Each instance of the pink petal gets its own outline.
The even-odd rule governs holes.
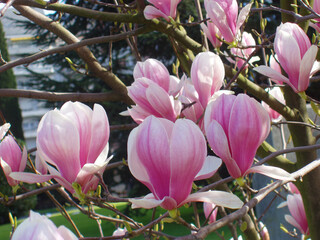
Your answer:
[[[25,170],[27,162],[28,156],[27,151],[25,146],[23,149],[23,150],[21,158],[21,160],[19,168],[19,172],[23,172]]]
[[[174,101],[172,96],[170,97],[167,92],[165,92],[162,88],[155,84],[151,84],[148,88],[146,92],[146,96],[152,108],[159,114],[155,115],[158,117],[162,117],[172,121],[176,121],[175,120],[177,116],[174,110]]]
[[[317,56],[318,48],[317,46],[313,45],[307,50],[307,51],[303,57],[300,66],[300,71],[298,84],[297,88],[299,92],[304,91],[308,88],[310,75],[312,69]]]
[[[63,226],[59,226],[57,230],[57,231],[61,237],[65,240],[76,240],[79,238],[75,236],[73,232],[64,226],[62,225]]]
[[[236,161],[242,175],[250,168],[253,162],[254,157],[256,153],[257,149],[261,144],[267,137],[270,131],[270,119],[268,114],[266,110],[255,100],[244,94],[239,94],[236,99],[231,110],[228,133],[231,154],[233,159]]]
[[[71,182],[66,179],[63,177],[61,175],[56,169],[48,165],[48,168],[49,172],[56,181],[62,186],[66,188],[69,192],[74,193],[75,191],[73,187],[72,188],[72,184],[74,181]]]
[[[284,170],[280,168],[271,166],[261,165],[259,166],[254,166],[247,170],[245,174],[246,175],[250,173],[259,173],[266,176],[279,180],[285,180],[285,181],[289,180],[293,181],[296,179],[292,178],[291,174]]]
[[[95,104],[93,110],[92,118],[91,121],[91,125],[88,130],[90,131],[91,129],[91,134],[88,134],[87,137],[91,136],[89,147],[86,160],[85,159],[85,163],[94,163],[102,152],[103,152],[106,147],[108,143],[110,132],[109,127],[109,123],[107,115],[105,111],[101,105],[97,104]],[[106,159],[107,156],[105,154],[102,158]]]
[[[154,195],[151,193],[140,199],[136,199],[132,198],[128,200],[132,203],[132,208],[141,208],[150,209],[159,206],[163,201],[164,200],[159,200],[155,199]]]
[[[261,74],[266,76],[270,78],[270,80],[274,81],[274,79],[276,83],[280,82],[284,82],[291,85],[289,79],[284,76],[277,71],[271,68],[272,67],[264,66],[262,66],[264,65],[253,68],[253,69]]]
[[[253,3],[250,3],[248,4],[244,7],[241,10],[238,16],[237,22],[236,25],[236,34],[245,21],[249,14]]]
[[[284,216],[286,221],[293,226],[299,229],[302,234],[304,231],[294,218],[290,215],[286,215]]]
[[[167,69],[164,65],[164,64],[159,61],[155,59],[150,58],[143,62],[138,62],[134,68],[133,75],[135,80],[143,77],[148,78],[161,87],[167,92],[169,91],[170,79],[170,75]]]
[[[146,19],[150,20],[156,18],[162,17],[166,19],[169,23],[170,20],[168,16],[164,13],[158,9],[152,6],[149,5],[145,7],[144,11],[144,15]]]
[[[40,183],[45,182],[53,178],[55,176],[51,175],[40,175],[32,173],[20,172],[12,172],[10,175],[10,177],[18,181],[19,181],[31,184],[36,183]]]
[[[293,36],[286,32],[282,31],[280,35],[276,35],[275,44],[274,48],[277,54],[277,56],[282,67],[288,75],[290,81],[292,85],[293,85],[296,89],[298,85],[299,73],[301,61],[302,56],[298,45],[296,41],[293,37]]]
[[[202,168],[198,173],[195,179],[194,179],[195,181],[198,180],[206,179],[214,175],[221,165],[222,163],[221,159],[213,156],[207,156],[207,157]]]
[[[4,135],[5,136],[11,125],[8,123],[3,124],[0,128],[0,140],[3,139]]]
[[[243,202],[235,195],[231,193],[220,191],[209,191],[207,192],[199,192],[191,194],[181,205],[182,205],[189,202],[207,202],[216,204],[216,205],[232,209],[238,209],[242,207],[243,206]]]
[[[194,179],[197,174],[201,169],[204,163],[205,159],[207,155],[207,147],[205,139],[199,127],[193,122],[187,119],[178,119],[175,124],[172,133],[170,140],[170,169],[171,173],[169,177],[170,185],[170,191],[169,196],[176,200],[177,204],[180,204],[190,193]]]
[[[147,186],[152,189],[151,185],[151,181],[145,167],[144,166],[137,154],[137,148],[136,144],[137,140],[137,136],[139,132],[139,128],[134,128],[131,132],[128,139],[127,150],[128,148],[128,163],[129,169],[132,175],[141,182]]]
[[[151,114],[151,113],[145,110],[139,106],[137,105],[134,106],[133,105],[131,109],[128,109],[128,113],[136,123],[141,124],[145,118],[153,114]]]
[[[209,143],[212,149],[223,161],[226,165],[228,169],[229,174],[235,178],[237,178],[241,176],[241,172],[237,164],[233,158],[232,158],[229,147],[229,143],[226,135],[223,129],[220,124],[216,121],[212,120],[209,126],[205,128],[206,130],[206,135]]]
[[[73,122],[63,115],[57,110],[55,110],[47,113],[41,120],[38,127],[37,143],[37,147],[39,155],[42,159],[56,166],[63,177],[65,177],[69,182],[73,182],[81,168],[79,159],[80,145],[79,135],[78,131]],[[68,164],[64,163],[68,162]]]
[[[91,146],[90,147],[91,133],[91,121],[93,113],[91,109],[86,105],[79,102],[69,102],[71,101],[64,103],[60,110],[61,114],[66,117],[77,127],[79,135],[80,145],[80,163],[82,167],[86,162],[88,157],[88,152]]]

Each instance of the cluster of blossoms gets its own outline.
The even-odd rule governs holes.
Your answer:
[[[193,60],[189,79],[185,74],[181,79],[171,75],[165,66],[156,59],[149,59],[144,62],[138,62],[133,71],[134,82],[128,89],[128,95],[136,104],[121,114],[128,115],[139,125],[130,133],[128,141],[128,166],[133,176],[147,187],[152,192],[142,198],[130,198],[133,208],[152,208],[159,206],[172,212],[186,203],[197,201],[205,202],[204,211],[211,224],[216,220],[217,212],[216,205],[236,209],[244,205],[239,198],[232,194],[220,191],[212,191],[192,193],[192,182],[213,176],[223,162],[233,179],[241,179],[249,173],[258,172],[277,179],[293,180],[288,173],[281,169],[268,166],[252,166],[257,149],[267,137],[270,131],[271,120],[277,121],[281,116],[265,104],[261,104],[253,98],[245,94],[234,95],[229,91],[221,91],[225,76],[225,70],[223,62],[217,54],[208,51],[198,54]],[[67,102],[61,108],[48,112],[40,121],[37,133],[37,142],[36,173],[24,173],[27,161],[27,153],[25,147],[23,151],[11,135],[4,137],[9,126],[5,125],[0,130],[1,143],[0,148],[1,165],[11,186],[17,186],[20,181],[30,183],[45,182],[53,178],[70,192],[84,195],[96,190],[101,176],[111,158],[108,158],[109,124],[107,114],[101,105],[95,104],[93,109],[79,102]],[[287,83],[296,93],[305,91],[309,84],[309,78],[320,68],[315,62],[317,47],[311,44],[309,38],[296,23],[284,23],[277,28],[274,44],[275,58],[270,59],[270,67],[260,66],[253,69],[269,77],[278,84]],[[237,0],[205,0],[205,8],[210,21],[201,25],[213,46],[220,47],[223,41],[232,44],[240,41],[241,50],[236,43],[230,51],[235,55],[238,69],[248,66],[245,61],[253,51],[254,40],[251,34],[244,32],[240,34],[240,28],[246,20],[252,4],[247,4],[239,13]],[[160,1],[149,0],[154,6],[147,6],[143,12],[147,19],[162,17],[169,21],[175,18],[180,0]],[[287,221],[300,229],[303,234],[309,234],[301,198],[296,192],[287,197],[287,203],[292,216],[286,216]],[[68,239],[73,239],[73,235],[64,229],[58,230],[53,224],[39,215],[31,212],[28,222],[43,218],[42,223],[60,233],[62,237],[68,234]],[[284,104],[284,99],[280,89],[275,87],[267,91]],[[207,141],[213,151],[219,157],[207,156]],[[13,237],[18,236],[23,228],[22,223]],[[281,68],[287,75],[282,75]],[[35,230],[34,234],[42,234]]]

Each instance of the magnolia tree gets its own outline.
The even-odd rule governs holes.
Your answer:
[[[288,207],[290,214],[283,217],[293,226],[285,232],[295,237],[320,239],[320,169],[316,151],[320,146],[313,134],[320,129],[310,118],[306,109],[307,103],[311,105],[314,112],[319,115],[318,102],[305,94],[320,67],[317,57],[320,25],[320,1],[281,1],[280,7],[270,6],[266,7],[262,1],[239,3],[235,0],[206,0],[202,2],[195,0],[194,6],[200,14],[188,22],[180,18],[177,10],[180,0],[143,1],[137,0],[129,5],[115,1],[111,4],[118,12],[102,12],[62,3],[46,2],[39,0],[2,0],[5,5],[0,14],[5,15],[9,6],[14,7],[21,15],[51,32],[64,41],[65,45],[40,51],[34,55],[1,64],[0,72],[24,64],[28,64],[52,54],[75,51],[85,64],[88,71],[113,90],[105,93],[58,93],[27,90],[1,89],[0,97],[25,97],[65,102],[61,108],[46,113],[40,121],[37,132],[36,157],[34,161],[29,158],[27,149],[19,145],[9,130],[11,124],[7,123],[1,127],[0,155],[2,168],[12,189],[12,196],[0,196],[1,203],[9,205],[17,200],[41,193],[46,192],[71,223],[75,234],[63,226],[57,227],[47,218],[31,211],[30,216],[13,230],[12,239],[126,239],[144,234],[145,238],[188,239],[204,239],[209,234],[225,226],[229,227],[234,239],[237,239],[237,227],[241,228],[245,239],[269,239],[267,228],[257,220],[253,210],[269,193],[277,190],[284,199],[283,207]],[[152,31],[161,32],[169,38],[176,55],[173,74],[159,60],[147,58],[143,61],[137,61],[133,71],[134,82],[128,87],[109,69],[104,68],[91,52],[87,45],[127,40],[135,56],[139,56],[136,38]],[[120,115],[130,116],[136,123],[127,140],[127,159],[116,163],[108,164],[112,157],[108,153],[110,129],[108,117],[103,107],[96,102],[121,101],[128,104],[128,109]],[[123,32],[119,34],[88,39],[80,39],[59,23],[38,12],[36,7],[87,18],[91,21],[106,21],[122,25]],[[130,198],[119,198],[111,195],[102,177],[103,171],[123,164],[129,169],[132,175],[150,190],[149,195]],[[95,238],[83,236],[63,206],[49,193],[55,189],[67,202],[98,222],[109,221],[120,227],[111,236],[104,236],[101,230]],[[161,207],[167,211],[160,216],[154,215],[148,224],[142,224],[132,216],[127,216],[108,203],[125,202],[132,208],[156,209]],[[289,131],[294,148],[277,150],[265,141],[269,134],[272,125],[288,125]],[[162,222],[175,222],[189,228],[190,235],[174,237],[156,227]],[[268,22],[264,15],[266,11],[278,12],[283,17],[274,34],[267,35]],[[251,174],[263,174],[270,178],[270,184],[260,189],[251,189]],[[186,28],[200,24],[203,43],[197,42],[187,35]],[[194,206],[195,222],[186,222],[181,208],[190,204]],[[100,215],[91,210],[94,205],[114,211],[119,217],[114,217]],[[193,202],[204,202],[205,223],[200,225],[197,207]],[[255,28],[244,31],[248,18],[255,16],[260,21]],[[27,192],[16,191],[24,185],[38,182],[38,189]],[[217,171],[224,163],[230,176],[222,179]],[[285,153],[296,152],[296,163],[287,159]],[[80,102],[95,102],[93,109]],[[265,65],[256,65],[257,55]],[[227,183],[232,181],[237,186],[231,188]],[[237,94],[233,91],[240,88],[243,93]],[[264,82],[258,80],[264,75]],[[306,34],[307,29],[312,39]],[[106,3],[95,1],[102,5]]]

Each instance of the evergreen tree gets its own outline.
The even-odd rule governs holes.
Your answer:
[[[0,110],[7,122],[11,123],[11,130],[15,137],[22,140],[24,139],[22,128],[22,119],[21,112],[17,98],[0,98]],[[16,88],[17,86],[15,77],[12,68],[0,74],[0,89],[9,88]],[[9,61],[9,54],[7,48],[6,40],[1,22],[0,23],[0,49],[2,57],[5,61]]]

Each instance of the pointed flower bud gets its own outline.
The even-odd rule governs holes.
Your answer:
[[[287,205],[289,209],[291,215],[285,215],[285,217],[286,221],[295,227],[299,229],[301,233],[305,235],[309,235],[309,229],[305,211],[302,198],[300,194],[288,194],[287,197]]]
[[[218,207],[214,204],[213,203],[209,203],[205,202],[203,205],[204,213],[207,220],[208,218],[208,223],[210,224],[215,222],[216,220],[217,215],[218,211]]]
[[[1,165],[3,169],[5,175],[10,186],[15,186],[20,182],[15,180],[9,176],[12,172],[23,172],[26,166],[27,160],[27,152],[25,148],[23,150],[23,154],[21,151],[20,147],[11,135],[9,135],[4,138],[0,144],[0,153]]]
[[[225,71],[223,63],[219,56],[211,52],[202,52],[197,55],[194,60],[191,67],[191,79],[197,92],[199,96],[199,100],[203,108],[205,109],[209,101],[213,94],[219,90],[222,86],[225,75]]]
[[[236,96],[223,94],[214,101],[209,104],[206,110],[204,118],[204,126],[208,142],[213,150],[222,160],[225,163],[229,173],[234,178],[238,178],[244,176],[246,172],[252,165],[257,149],[268,136],[270,129],[270,119],[267,112],[264,109],[256,100],[244,94],[240,94]]]

